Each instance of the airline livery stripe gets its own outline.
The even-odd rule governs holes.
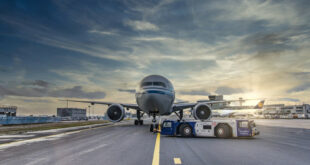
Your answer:
[[[173,93],[167,91],[153,90],[148,90],[144,92],[147,93],[153,93],[158,94],[169,95],[173,95]]]

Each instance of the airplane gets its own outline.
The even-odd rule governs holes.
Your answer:
[[[256,112],[263,109],[264,104],[265,100],[261,100],[257,105],[253,106],[235,106],[225,107],[224,109],[220,109],[220,110],[229,111],[231,111],[230,112],[222,114],[219,114],[219,116],[224,117],[243,117],[252,116],[254,117],[259,115],[254,115],[256,114],[251,111],[255,111]],[[250,112],[252,113],[249,113]]]
[[[160,75],[150,75],[143,78],[140,82],[135,94],[136,104],[116,103],[112,102],[96,101],[68,100],[62,100],[65,101],[86,103],[90,103],[91,105],[98,104],[103,104],[109,106],[107,110],[106,115],[110,121],[114,122],[118,122],[124,119],[125,115],[125,107],[127,110],[132,109],[136,110],[137,114],[137,120],[135,120],[135,125],[143,125],[143,120],[140,119],[145,113],[153,117],[151,128],[155,127],[156,120],[156,116],[160,116],[169,115],[175,113],[181,121],[183,117],[183,110],[191,108],[194,118],[197,120],[208,120],[212,115],[211,104],[230,102],[225,100],[218,101],[214,101],[196,102],[192,103],[184,102],[174,103],[175,97],[175,93],[174,88],[171,82],[166,78]]]
[[[253,106],[227,106],[223,108],[219,108],[222,110],[247,110],[258,109],[262,109],[264,105],[265,100],[260,100],[262,101],[259,101],[257,105]]]

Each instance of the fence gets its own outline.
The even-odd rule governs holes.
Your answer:
[[[14,117],[8,116],[6,117],[0,117],[0,124],[2,125],[6,125],[23,124],[31,124],[42,123],[46,123],[59,122],[60,121],[60,117],[50,117],[46,116],[42,117],[35,117],[31,116],[23,117]]]

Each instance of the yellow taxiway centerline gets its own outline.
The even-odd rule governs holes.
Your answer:
[[[157,136],[154,149],[154,151],[152,165],[159,165],[160,156],[159,151],[160,153],[160,133],[161,127],[160,129],[160,125],[159,123]]]

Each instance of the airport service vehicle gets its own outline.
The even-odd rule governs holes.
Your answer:
[[[163,121],[161,131],[161,135],[178,136],[189,137],[193,136],[198,137],[211,137],[226,138],[235,137],[233,138],[242,137],[253,137],[259,133],[253,120],[237,119],[214,119],[206,121],[195,120],[189,121],[171,120],[167,120]]]

